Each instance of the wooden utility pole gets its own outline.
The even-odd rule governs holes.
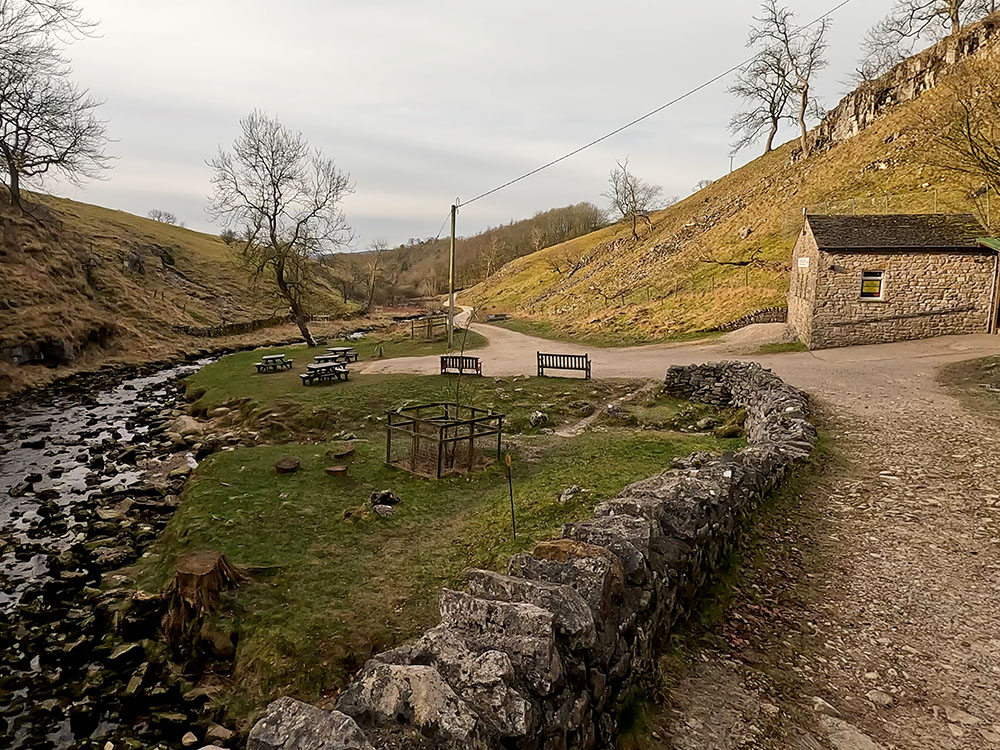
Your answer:
[[[448,347],[450,351],[454,346],[455,300],[455,256],[456,234],[456,219],[457,207],[454,203],[451,207],[450,219],[451,223],[450,252],[449,261],[449,298],[448,321]]]

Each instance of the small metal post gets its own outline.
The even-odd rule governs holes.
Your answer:
[[[506,470],[509,488],[509,492],[511,512],[512,532],[513,540],[516,540],[516,526],[512,479],[511,467],[512,461],[510,453],[507,452],[505,461],[506,465]]]

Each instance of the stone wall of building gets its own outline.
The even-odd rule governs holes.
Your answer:
[[[700,588],[713,577],[735,539],[742,519],[779,483],[794,463],[809,456],[817,435],[806,415],[807,397],[755,363],[728,363],[670,368],[664,387],[673,394],[717,404],[745,407],[748,447],[732,455],[695,454],[676,461],[671,469],[625,488],[618,496],[599,505],[591,520],[565,525],[560,538],[538,544],[532,553],[512,557],[506,574],[469,570],[464,591],[443,590],[440,602],[441,622],[414,642],[371,658],[330,713],[285,697],[271,704],[248,738],[248,750],[420,748],[479,750],[503,748],[590,748],[614,745],[619,713],[641,680],[655,667],[658,641],[693,609]]]
[[[823,348],[858,344],[881,343],[944,335],[987,332],[992,299],[996,256],[984,253],[929,252],[839,252],[821,252],[809,340],[802,342],[811,348]],[[883,300],[863,300],[860,296],[862,271],[883,271]]]
[[[797,241],[793,251],[788,300],[788,321],[800,341],[808,347],[812,348],[812,334],[813,310],[815,302],[817,278],[821,259],[815,239],[804,223],[804,228]]]
[[[847,96],[830,112],[813,132],[814,149],[821,150],[829,148],[852,137],[871,125],[894,106],[914,99],[937,84],[939,80],[964,59],[985,53],[992,53],[1000,42],[1000,14],[995,14],[967,27],[954,37],[949,37],[901,63],[878,79],[864,84]]]

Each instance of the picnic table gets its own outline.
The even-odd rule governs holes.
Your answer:
[[[293,359],[286,359],[284,354],[275,354],[273,355],[262,355],[261,361],[254,363],[258,373],[267,373],[280,371],[286,369],[291,369],[293,365]]]
[[[316,363],[321,363],[332,362],[343,363],[344,359],[343,355],[337,354],[326,354],[322,355],[317,355],[314,359]]]
[[[322,356],[334,356],[339,357],[341,361],[352,361],[357,362],[359,359],[359,353],[352,347],[330,347],[326,349],[328,355],[319,355]],[[319,360],[320,356],[315,359]]]
[[[348,380],[349,376],[349,371],[344,365],[336,362],[322,362],[307,365],[307,372],[299,374],[303,385],[309,385],[315,382],[327,382],[335,380]]]

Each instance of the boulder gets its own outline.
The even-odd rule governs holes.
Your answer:
[[[338,711],[328,712],[288,697],[282,697],[268,705],[264,714],[252,728],[247,739],[247,750],[375,750],[352,718]]]
[[[562,664],[555,646],[555,617],[552,613],[530,604],[495,601],[478,598],[465,593],[443,589],[440,602],[441,625],[458,631],[466,642],[476,651],[497,650],[509,655],[517,674],[534,693],[543,696],[552,693],[562,682]]]
[[[455,692],[474,709],[479,716],[490,723],[502,737],[527,737],[536,729],[540,712],[537,706],[513,687],[516,681],[513,664],[507,654],[493,650],[477,653],[471,649],[459,633],[441,625],[428,631],[414,643],[381,654],[375,659],[388,663],[430,666],[437,670]]]
[[[585,648],[593,646],[595,641],[594,617],[589,607],[580,594],[570,586],[499,574],[494,572],[476,569],[467,571],[466,578],[469,593],[477,598],[508,602],[518,602],[532,604],[553,614],[556,629],[564,635],[572,648]]]
[[[492,732],[445,681],[437,670],[430,666],[388,664],[375,660],[370,660],[355,683],[349,686],[338,703],[338,709],[356,720],[366,724],[395,727],[401,724],[413,727],[430,740],[433,747],[443,750],[486,750],[493,747]],[[247,750],[272,750],[272,746],[255,746],[251,744]],[[311,745],[298,745],[299,750],[314,747]]]
[[[199,422],[195,419],[186,415],[182,415],[175,418],[170,424],[167,430],[168,433],[174,433],[183,437],[190,435],[201,435],[205,429],[204,425]]]

